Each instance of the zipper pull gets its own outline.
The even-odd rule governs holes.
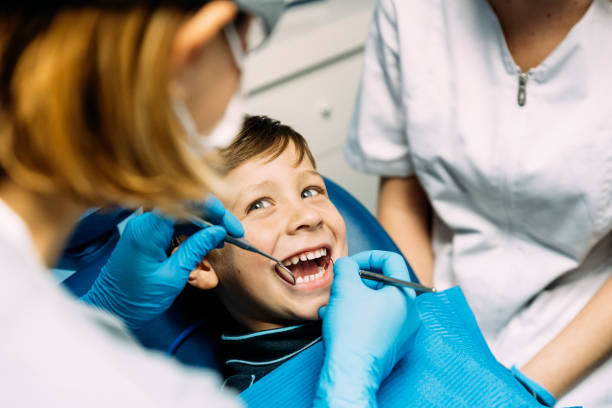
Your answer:
[[[526,86],[528,78],[528,74],[526,73],[521,72],[519,76],[519,81],[518,92],[517,101],[519,106],[524,106],[526,102]]]

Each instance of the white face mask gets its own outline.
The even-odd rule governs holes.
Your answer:
[[[240,88],[232,97],[227,107],[224,115],[207,137],[202,140],[207,147],[215,149],[227,147],[236,137],[240,131],[245,117],[245,112],[244,99]]]
[[[240,83],[236,92],[235,92],[226,108],[224,115],[209,134],[201,134],[198,130],[197,126],[187,107],[182,99],[176,98],[173,102],[174,110],[186,133],[188,138],[188,144],[191,148],[195,148],[199,154],[205,153],[211,150],[228,146],[231,142],[238,134],[241,129],[244,119],[245,114],[243,93],[241,84]],[[245,57],[239,37],[233,24],[229,24],[224,29],[224,35],[225,35],[235,62],[241,72],[244,68],[244,61]]]
[[[238,134],[241,129],[245,114],[243,97],[240,88],[232,97],[227,107],[223,117],[219,120],[212,131],[207,134],[199,133],[197,126],[185,104],[180,98],[173,101],[173,105],[175,112],[187,135],[187,142],[190,147],[195,149],[199,155],[215,149],[226,147]]]

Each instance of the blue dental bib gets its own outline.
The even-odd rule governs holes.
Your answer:
[[[460,289],[456,287],[439,293],[418,295],[416,301],[423,323],[416,335],[413,347],[397,365],[378,391],[378,402],[380,407],[497,407],[538,407],[542,406],[514,378],[508,369],[499,363],[491,353],[479,329],[475,319]],[[323,362],[324,344],[319,342],[282,365],[241,393],[240,397],[248,407],[280,407],[311,408],[320,371]]]

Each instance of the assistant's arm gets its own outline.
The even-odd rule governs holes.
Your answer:
[[[415,271],[420,281],[426,285],[432,285],[433,275],[434,256],[431,241],[431,228],[432,210],[425,192],[415,176],[408,177],[383,177],[380,184],[378,206],[378,218],[380,222],[398,246]]]
[[[549,343],[525,365],[521,368],[522,372],[542,386],[558,398],[566,392],[579,380],[612,354],[612,277],[610,277],[587,304],[569,324]]]

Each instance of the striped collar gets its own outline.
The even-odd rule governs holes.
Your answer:
[[[292,326],[246,334],[234,335],[222,334],[221,339],[221,348],[224,358],[224,365],[223,370],[227,386],[243,390],[290,358],[321,340],[321,322],[313,322],[302,325]]]

